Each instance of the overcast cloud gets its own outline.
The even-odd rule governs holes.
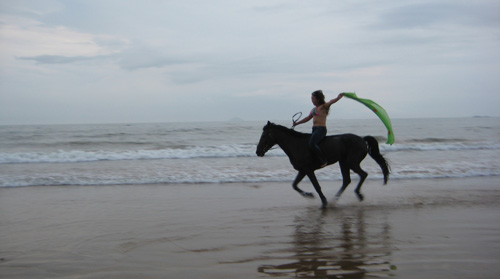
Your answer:
[[[0,124],[148,122],[185,121],[222,121],[237,117],[247,120],[288,119],[297,111],[310,111],[310,92],[322,88],[328,98],[335,98],[339,92],[355,92],[361,97],[374,100],[386,108],[392,118],[427,117],[500,116],[500,2],[496,0],[485,1],[413,1],[221,1],[113,1],[1,0],[0,5]],[[345,99],[335,105],[331,118],[376,118],[369,110],[351,100]]]

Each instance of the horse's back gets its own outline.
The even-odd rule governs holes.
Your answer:
[[[331,135],[326,137],[327,142],[341,142],[345,144],[353,144],[366,146],[365,139],[357,135],[350,133],[345,133],[347,134],[343,134]]]
[[[324,141],[320,143],[320,147],[324,149],[328,153],[333,153],[337,154],[339,158],[347,156],[352,156],[353,153],[357,153],[364,157],[368,151],[365,139],[357,135],[350,133],[346,134],[342,134],[327,136]]]

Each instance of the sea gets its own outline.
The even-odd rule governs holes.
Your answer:
[[[228,122],[149,123],[131,124],[27,125],[0,126],[0,187],[37,187],[55,185],[66,187],[92,185],[142,185],[157,184],[166,186],[176,184],[292,182],[296,174],[284,152],[278,147],[271,150],[263,157],[256,157],[256,147],[266,121],[235,121]],[[390,180],[407,179],[461,178],[485,176],[500,176],[500,117],[472,117],[468,118],[452,118],[392,119],[396,142],[392,145],[386,144],[387,130],[379,119],[329,119],[328,134],[354,133],[361,136],[372,135],[378,139],[381,151],[391,164]],[[382,184],[382,174],[377,164],[368,156],[360,166],[369,173],[368,180],[376,180]],[[317,171],[319,181],[338,181],[342,179],[338,164]],[[311,122],[295,128],[302,132],[311,132]],[[291,128],[292,120],[272,121]]]

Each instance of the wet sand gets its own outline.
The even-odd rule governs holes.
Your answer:
[[[354,185],[347,189],[341,199],[326,210],[320,210],[320,199],[310,200],[303,198],[293,191],[289,183],[276,183],[122,186],[55,186],[0,189],[0,278],[323,278],[497,278],[500,270],[500,177],[452,179],[391,180],[386,187],[379,180],[368,180],[364,186],[365,202],[358,202],[353,192]],[[321,181],[325,194],[332,198],[340,185],[340,181]],[[304,181],[301,185],[304,190],[313,191],[309,182]]]

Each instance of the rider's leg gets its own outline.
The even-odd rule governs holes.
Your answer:
[[[321,150],[319,146],[320,141],[326,136],[327,131],[326,127],[318,126],[314,127],[313,126],[313,131],[309,142],[309,146],[318,159],[321,161],[321,165],[322,167],[326,166],[327,162],[327,161]]]

